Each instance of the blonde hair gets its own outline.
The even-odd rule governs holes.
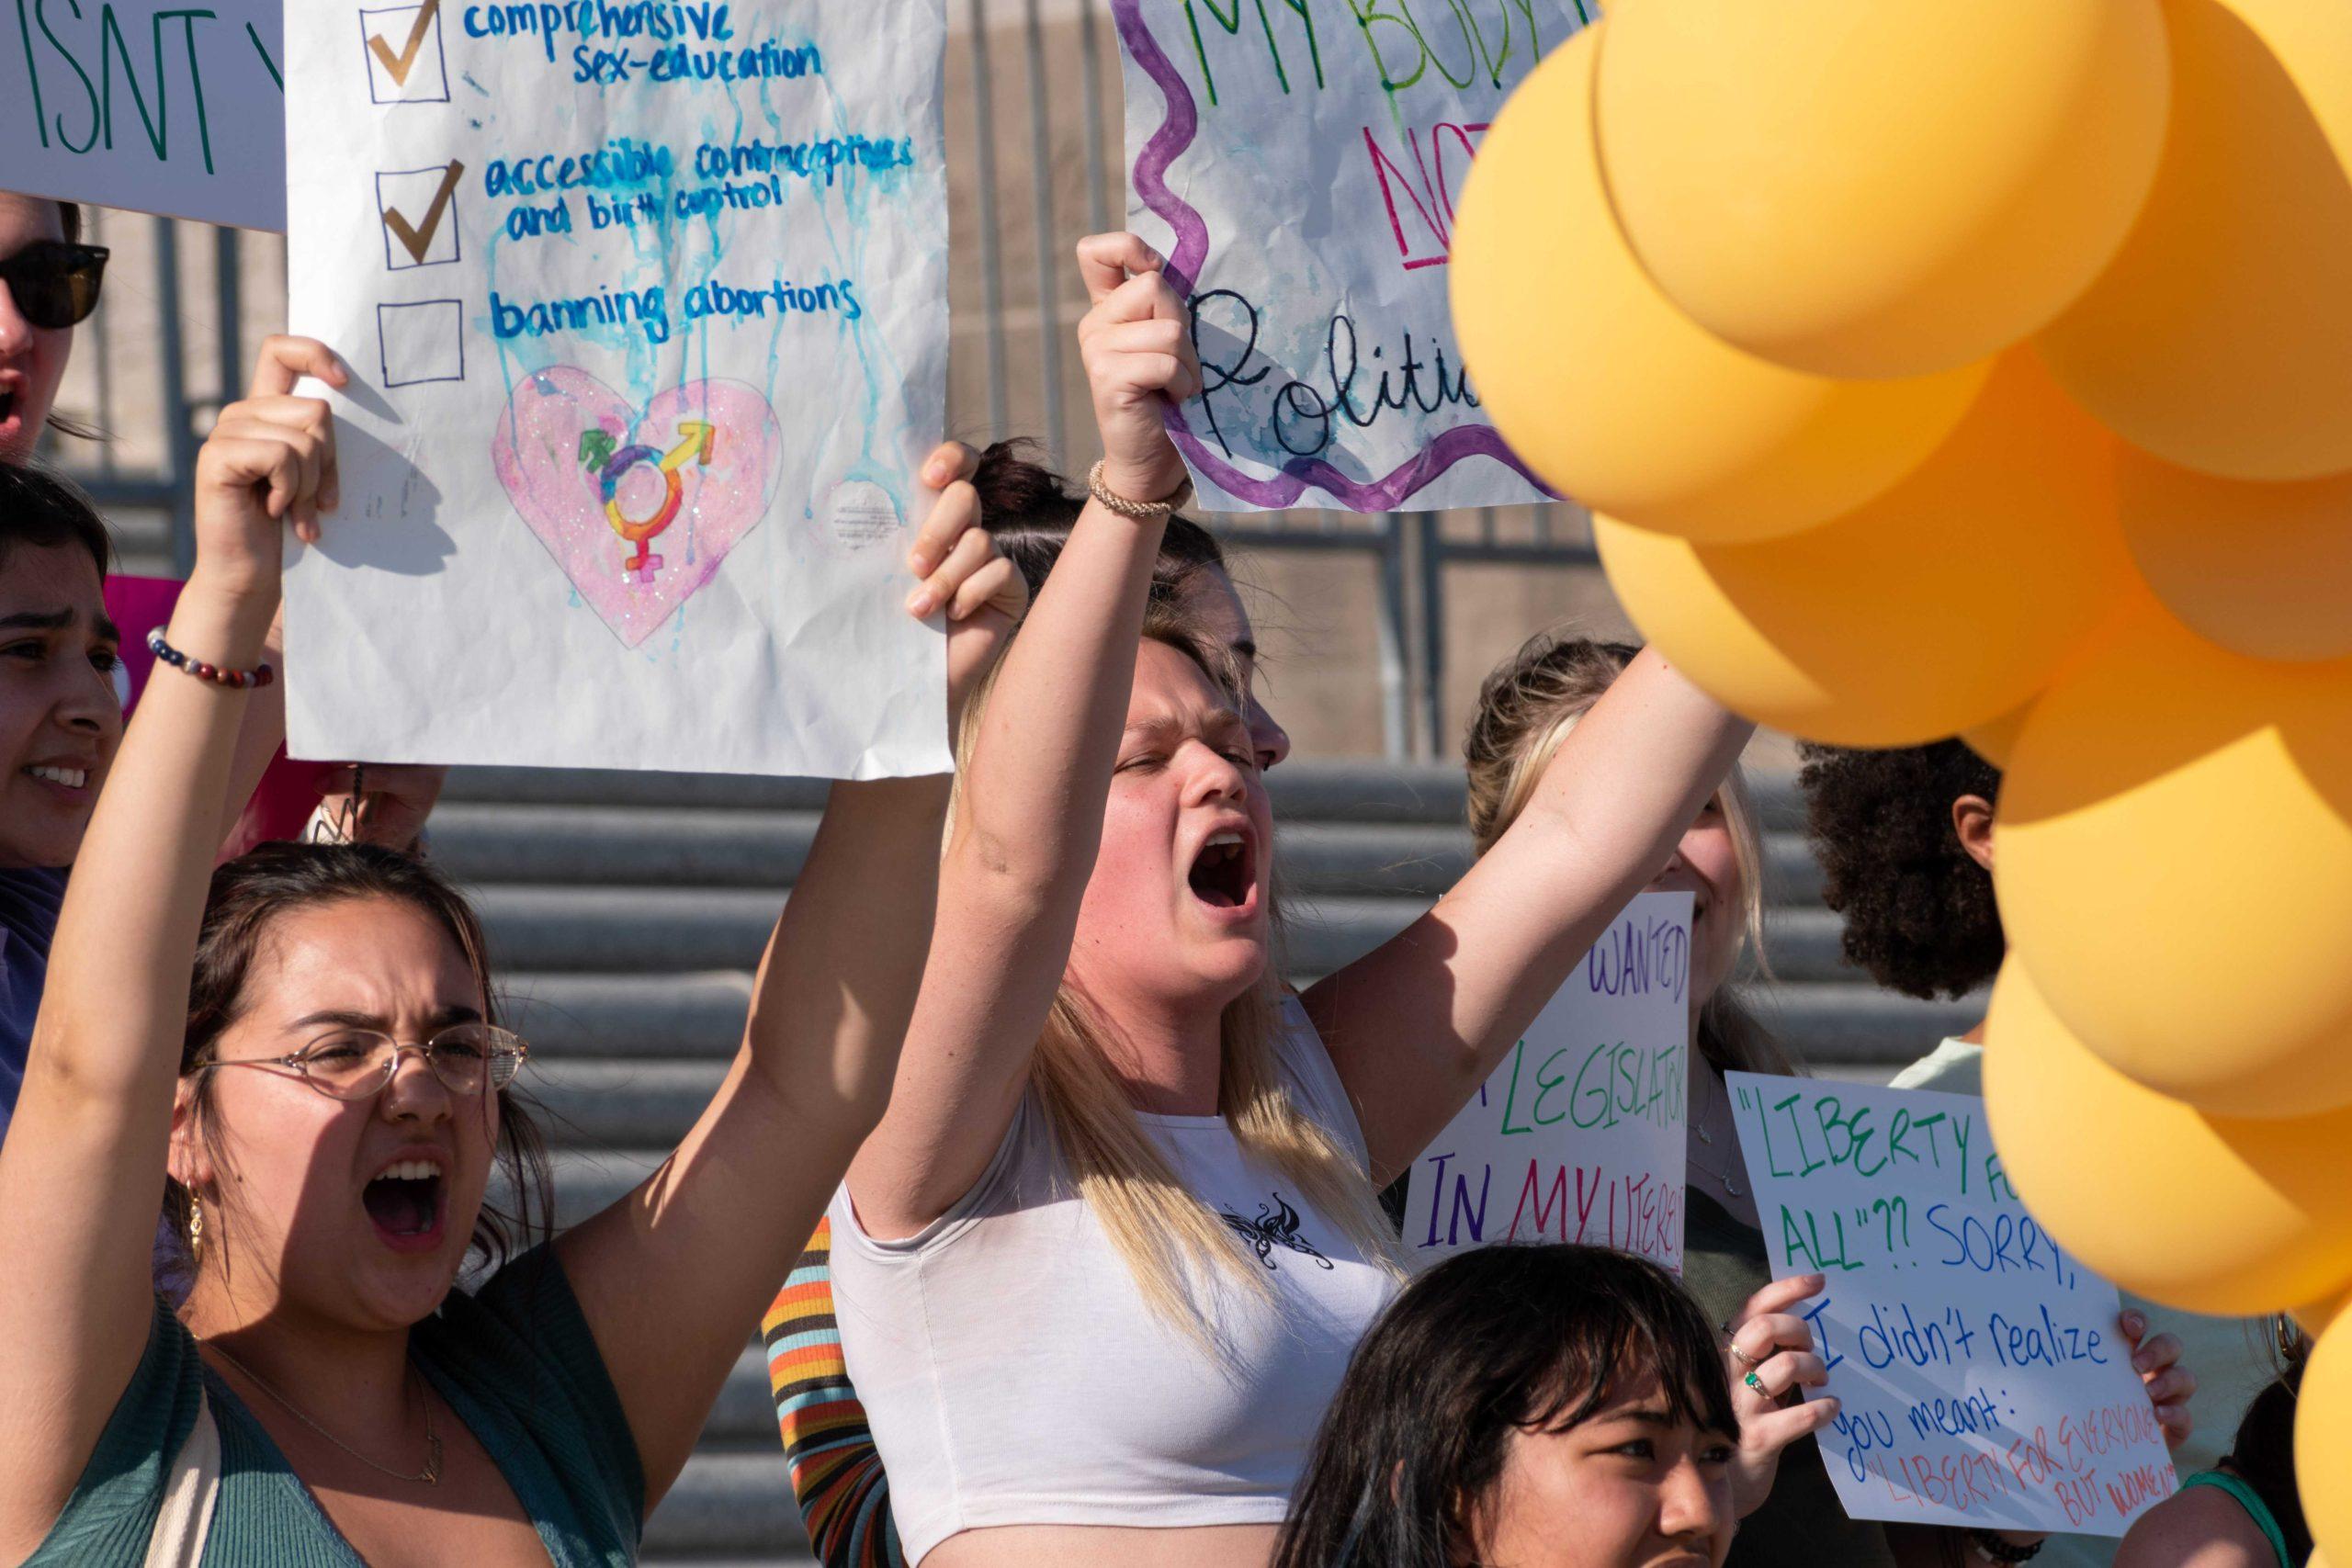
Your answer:
[[[1544,632],[1532,638],[1486,679],[1464,744],[1470,827],[1480,856],[1492,848],[1525,807],[1566,736],[1636,656],[1635,646]],[[1797,1071],[1787,1054],[1752,1013],[1738,982],[1770,976],[1763,956],[1764,861],[1756,809],[1743,771],[1736,763],[1718,795],[1742,879],[1743,935],[1733,976],[1702,1006],[1697,1033],[1700,1053],[1719,1069],[1789,1075]]]
[[[1066,978],[1056,997],[1032,1060],[1028,1082],[1065,1168],[1153,1313],[1221,1362],[1231,1359],[1219,1337],[1208,1285],[1221,1278],[1262,1301],[1273,1295],[1266,1271],[1218,1213],[1183,1184],[1144,1127],[1113,1059],[1119,1043],[1116,1029]],[[1266,971],[1221,1014],[1218,1110],[1247,1157],[1275,1173],[1300,1201],[1330,1220],[1367,1261],[1401,1279],[1396,1238],[1362,1162],[1335,1134],[1306,1111],[1283,1077],[1275,1043],[1283,1002],[1278,898],[1271,850],[1261,882],[1270,937]],[[1232,665],[1173,604],[1153,604],[1147,612],[1143,636],[1183,653],[1231,697],[1238,689]],[[958,763],[967,761],[986,689],[967,705]]]

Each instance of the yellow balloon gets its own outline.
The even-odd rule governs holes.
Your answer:
[[[2305,1335],[2315,1339],[2324,1335],[2331,1325],[2344,1315],[2347,1306],[2352,1306],[2352,1292],[2293,1309],[2293,1314]]]
[[[1866,502],[1919,464],[1950,433],[1984,383],[1984,364],[1902,382],[1845,382],[1774,366],[1712,337],[1659,294],[1625,246],[1609,203],[1592,139],[1591,77],[1605,23],[1588,28],[1549,56],[1516,91],[1483,141],[1460,207],[1452,247],[1451,284],[1457,335],[1483,405],[1513,449],[1558,490],[1594,509],[1650,528],[1711,542],[1753,540],[1805,527]]]
[[[1988,1019],[1984,1089],[1994,1143],[2005,1174],[2039,1223],[2091,1269],[2132,1292],[2191,1311],[2233,1315],[2265,1314],[2325,1296],[2352,1284],[2352,1111],[2290,1121],[2215,1118],[2141,1087],[2105,1065],[2060,1022],[2013,955],[1996,982]]]
[[[1979,400],[1942,448],[1887,493],[1837,520],[1798,534],[1751,545],[1700,546],[1597,517],[1594,537],[1612,587],[1632,621],[1701,686],[1738,713],[1807,738],[1849,746],[1896,746],[1929,742],[1998,718],[2032,696],[2124,590],[2130,569],[2113,512],[2111,439],[2065,400],[2027,351],[2000,361]]]
[[[2244,479],[2297,479],[2352,470],[2352,9],[2335,0],[2165,0],[2175,66],[2171,138],[2143,214],[2109,269],[2040,340],[2055,373],[2095,414],[2129,439],[2176,463]]]
[[[2184,628],[2141,591],[2104,634],[2037,702],[2011,753],[1996,826],[1995,886],[2012,955],[2026,965],[2057,1013],[2093,1049],[2132,1079],[2213,1111],[2247,1116],[2298,1116],[2352,1103],[2352,967],[2346,955],[2352,901],[2352,661],[2303,665],[2255,660],[2216,647]]]
[[[1600,65],[1597,125],[1610,190],[1631,246],[1668,297],[1715,334],[1781,364],[1832,375],[1892,378],[1949,368],[1998,351],[2042,326],[2075,299],[2116,253],[2150,187],[2164,140],[2170,75],[2158,0],[2003,0],[1961,7],[1885,0],[1780,0],[1772,6],[1645,2],[1612,10]]]
[[[2029,703],[1998,718],[1963,730],[1959,738],[1981,758],[1996,768],[2006,769],[2014,743],[2031,710]]]
[[[2232,479],[2165,463],[2126,447],[2119,468],[2119,493],[2127,540],[2142,573],[2164,604],[2193,630],[2227,649],[2256,658],[2316,661],[2352,656],[2352,473],[2301,481],[2267,483]]]
[[[2317,1342],[2305,1371],[2298,1401],[2294,1442],[2298,1486],[2308,1527],[2322,1552],[2340,1561],[2352,1562],[2352,1320],[2340,1320]],[[2322,1558],[2315,1554],[2308,1563],[2316,1568]]]

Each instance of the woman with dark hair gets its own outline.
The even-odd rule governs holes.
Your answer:
[[[0,1473],[0,1559],[57,1564],[148,1561],[258,1568],[291,1563],[618,1565],[634,1560],[643,1519],[677,1477],[756,1315],[887,1097],[928,946],[946,779],[839,784],[755,982],[743,1043],[728,1078],[673,1156],[637,1190],[549,1243],[487,1207],[497,1167],[529,1198],[535,1138],[506,1094],[527,1047],[499,1026],[479,927],[461,899],[429,872],[379,850],[281,846],[209,876],[220,799],[278,592],[283,529],[313,543],[337,492],[328,405],[291,394],[300,375],[344,385],[342,365],[319,344],[280,339],[246,400],[225,410],[197,464],[197,565],[67,893],[15,1127],[0,1153],[0,1405],[9,1412]],[[956,453],[942,450],[923,475],[942,494],[913,548],[910,613],[947,612],[950,716],[983,673],[1025,599],[1018,574],[987,545]],[[193,1289],[176,1311],[149,1291],[149,1242],[164,1193],[197,1263]],[[510,1258],[472,1292],[455,1288],[470,1254]]]
[[[42,471],[0,462],[0,749],[6,773],[0,776],[0,1138],[4,1140],[16,1100],[67,874],[122,731],[114,680],[119,667],[119,636],[104,604],[104,584],[111,556],[109,536],[85,497],[65,481]]]
[[[1736,1527],[1730,1472],[1737,1434],[1714,1335],[1700,1308],[1668,1272],[1648,1261],[1600,1248],[1551,1244],[1498,1246],[1459,1253],[1421,1275],[1396,1298],[1359,1346],[1324,1421],[1277,1546],[1272,1568],[1658,1568],[1723,1564]]]
[[[119,630],[107,605],[113,549],[104,524],[85,496],[65,480],[27,464],[45,427],[89,439],[96,434],[55,414],[54,399],[70,357],[75,329],[96,307],[108,252],[81,243],[82,210],[74,204],[0,191],[0,742],[7,770],[0,784],[0,1139],[11,1118],[66,878],[121,735]],[[409,843],[439,795],[443,769],[403,767],[369,770],[360,797],[357,779],[322,772],[317,815],[364,840]],[[262,836],[262,824],[239,822],[285,736],[281,691],[273,687],[250,699],[233,764],[222,786],[218,846],[244,847]],[[314,801],[305,794],[286,815],[297,824]],[[265,656],[277,663],[279,638],[273,626]],[[158,1268],[173,1264],[168,1245],[158,1247]],[[276,338],[262,347],[265,361],[278,351]]]

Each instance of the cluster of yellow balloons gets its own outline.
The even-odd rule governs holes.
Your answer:
[[[1776,0],[1771,6],[1622,0],[1534,71],[1487,132],[1461,205],[1452,256],[1455,323],[1483,402],[1511,446],[1561,491],[1591,505],[1602,563],[1635,625],[1704,688],[1757,720],[1836,744],[1904,746],[1959,734],[2007,767],[1996,833],[1996,886],[2012,952],[1993,1001],[1986,1093],[2005,1167],[2041,1220],[2099,1272],[2149,1296],[2208,1313],[2296,1312],[2320,1337],[2298,1417],[2306,1506],[2327,1551],[2352,1564],[2352,5],[2343,0]]]

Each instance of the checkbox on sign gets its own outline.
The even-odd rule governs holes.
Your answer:
[[[377,207],[382,225],[388,270],[401,270],[453,263],[461,259],[457,190],[466,169],[462,162],[454,160],[446,164],[421,170],[381,172],[375,176]]]
[[[386,389],[424,383],[455,381],[464,379],[462,302],[454,299],[411,303],[378,305],[378,319],[382,384]]]
[[[442,40],[440,0],[424,0],[421,5],[359,10],[359,25],[372,102],[378,104],[447,102],[450,99]]]

